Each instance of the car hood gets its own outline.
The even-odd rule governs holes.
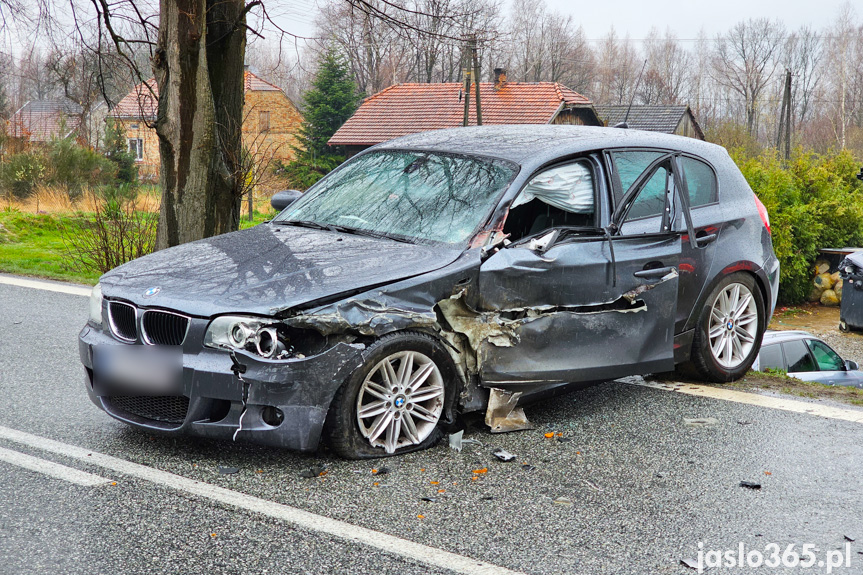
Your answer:
[[[404,243],[337,232],[284,225],[263,224],[253,228],[198,241],[163,250],[122,265],[104,275],[100,281],[105,297],[127,299],[143,306],[168,308],[203,317],[226,313],[246,313],[271,315],[286,309],[355,290],[362,290],[439,269],[457,260],[462,250],[434,246]]]

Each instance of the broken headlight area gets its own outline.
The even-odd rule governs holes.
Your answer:
[[[250,316],[219,316],[211,321],[204,336],[204,345],[211,348],[237,350],[243,350],[267,359],[301,358],[321,352],[328,347],[327,338],[312,330],[292,328],[275,319]]]

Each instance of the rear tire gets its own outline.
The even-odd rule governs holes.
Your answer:
[[[349,377],[336,394],[329,410],[325,432],[329,446],[336,454],[349,459],[365,459],[398,455],[431,447],[439,441],[442,435],[440,425],[451,410],[450,404],[457,375],[455,367],[447,350],[431,336],[416,332],[401,332],[385,336],[372,343],[364,352],[364,362]]]
[[[700,377],[711,382],[729,382],[740,378],[748,371],[757,356],[766,326],[766,318],[764,300],[753,276],[745,273],[734,273],[723,278],[707,297],[705,306],[702,310],[696,328],[690,361]]]

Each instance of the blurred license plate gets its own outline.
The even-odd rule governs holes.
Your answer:
[[[180,346],[107,345],[109,346],[93,346],[94,384],[94,391],[99,395],[153,396],[180,395],[182,390],[182,351]]]

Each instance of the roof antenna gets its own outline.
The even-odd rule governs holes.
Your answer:
[[[636,83],[625,117],[623,121],[613,126],[615,128],[619,128],[626,129],[629,127],[627,122],[634,100],[638,88],[645,68],[647,63],[647,59],[645,59],[643,66]]]

